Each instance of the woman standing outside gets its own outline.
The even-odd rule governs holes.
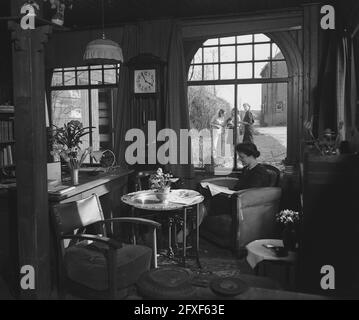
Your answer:
[[[243,134],[242,131],[242,121],[239,112],[237,114],[237,122],[235,118],[236,112],[235,108],[233,108],[231,112],[231,117],[227,119],[226,124],[226,128],[228,129],[232,129],[232,131],[229,131],[227,135],[226,143],[231,145],[231,154],[233,155],[234,151],[234,147],[239,143],[240,136]],[[235,135],[235,131],[236,133],[236,138]]]
[[[253,136],[254,130],[253,126],[254,122],[254,117],[251,111],[250,112],[251,107],[248,103],[244,103],[243,106],[245,113],[242,124],[244,125],[244,130],[243,143],[253,143]]]
[[[211,127],[213,135],[212,140],[212,155],[214,159],[217,157],[218,151],[217,153],[218,141],[222,134],[222,132],[224,128],[225,120],[225,116],[224,118],[225,111],[222,109],[220,109],[217,115],[213,117],[212,121],[211,122]]]

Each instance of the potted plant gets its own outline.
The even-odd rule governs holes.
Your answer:
[[[160,201],[164,201],[168,200],[170,193],[172,179],[173,175],[166,173],[165,174],[161,168],[158,168],[155,174],[151,175],[149,179],[151,189],[155,192],[156,196]]]
[[[55,15],[53,16],[51,21],[55,24],[62,26],[64,23],[64,17],[65,9],[67,8],[72,9],[73,4],[73,0],[42,0],[45,2],[49,1],[50,5],[51,5],[51,9],[55,9],[56,11]]]
[[[298,212],[291,210],[285,209],[287,210],[283,210],[276,215],[276,221],[282,225],[283,227],[282,235],[283,245],[286,250],[291,251],[295,251],[297,246],[297,228],[299,221],[299,212]]]
[[[82,150],[80,146],[82,142],[81,138],[91,132],[93,127],[83,127],[82,123],[75,120],[73,120],[61,127],[53,126],[55,128],[53,131],[53,151],[50,153],[66,162],[70,170],[72,181],[74,185],[78,184],[78,173],[81,166],[88,155],[91,155],[92,151],[91,147]]]

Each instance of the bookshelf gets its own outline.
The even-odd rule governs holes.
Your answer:
[[[0,106],[0,169],[10,169],[15,167],[15,146],[14,125],[14,106]]]

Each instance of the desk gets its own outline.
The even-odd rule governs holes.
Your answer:
[[[195,246],[197,263],[200,267],[199,256],[199,205],[203,202],[204,198],[201,194],[192,190],[178,189],[176,190],[172,190],[168,201],[163,202],[157,199],[155,193],[151,190],[145,190],[132,193],[123,196],[121,200],[128,205],[131,206],[132,214],[135,217],[135,208],[150,211],[155,211],[163,217],[164,216],[168,218],[169,224],[169,250],[168,252],[170,257],[174,256],[172,245],[172,227],[174,224],[174,219],[178,216],[178,212],[182,212],[183,232],[182,259],[182,265],[186,267],[187,245],[186,241],[187,229],[187,225],[188,209],[196,205],[196,239]]]
[[[128,179],[129,175],[134,172],[130,170],[121,169],[114,172],[108,173],[101,173],[96,176],[92,176],[86,173],[82,174],[80,172],[79,181],[79,185],[75,186],[72,190],[63,194],[49,193],[49,198],[50,206],[80,200],[88,197],[96,193],[100,198],[104,213],[105,218],[111,218],[113,209],[114,208],[121,205],[118,197],[127,193]]]

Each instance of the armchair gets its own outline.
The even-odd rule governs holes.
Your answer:
[[[210,241],[222,247],[229,248],[241,256],[245,253],[244,248],[246,244],[258,239],[272,238],[276,236],[275,217],[275,213],[278,212],[281,195],[281,189],[275,186],[265,188],[260,188],[243,190],[239,191],[232,195],[220,194],[212,197],[208,194],[210,190],[202,188],[201,192],[208,196],[206,201],[207,215],[201,225],[201,236]],[[209,182],[220,186],[224,186],[232,189],[237,182],[237,178],[216,178],[204,180],[201,182]],[[278,183],[278,179],[273,174],[273,185]]]
[[[137,218],[117,218],[104,220],[101,204],[97,195],[93,195],[86,199],[54,206],[52,210],[52,218],[56,238],[58,267],[58,291],[61,298],[65,298],[65,292],[69,291],[77,295],[92,299],[120,298],[120,293],[126,292],[127,288],[134,284],[142,274],[150,269],[151,259],[153,268],[157,266],[156,230],[160,227],[159,223],[150,220]],[[146,225],[152,230],[152,248],[136,244],[136,240],[134,236],[134,244],[126,245],[111,237],[116,224],[129,223],[133,225]],[[97,235],[83,233],[89,226],[98,228],[101,234]]]

